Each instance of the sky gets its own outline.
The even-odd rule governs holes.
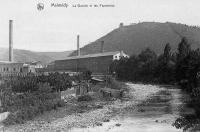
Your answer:
[[[51,51],[59,51],[76,50],[76,36],[80,34],[80,45],[81,47],[100,38],[119,26],[122,21],[126,25],[133,23],[144,22],[144,21],[166,22],[166,21],[191,25],[200,25],[200,0],[0,0],[0,47],[8,47],[8,23],[11,18],[14,22],[13,27],[13,48],[44,52]],[[100,7],[71,7],[76,4],[87,5],[97,5]],[[53,7],[52,4],[57,4],[57,3],[61,4],[65,3],[69,7]],[[40,11],[36,8],[38,3],[44,3],[44,9]],[[101,7],[100,4],[105,5],[114,5],[114,7]]]

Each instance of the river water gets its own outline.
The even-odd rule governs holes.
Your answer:
[[[100,132],[104,131],[115,132],[180,132],[184,131],[181,129],[177,129],[173,126],[172,125],[175,121],[180,115],[190,115],[194,114],[194,110],[192,108],[188,108],[186,104],[189,98],[190,97],[179,89],[172,87],[167,86],[169,87],[162,87],[162,90],[161,90],[155,94],[151,95],[148,99],[143,101],[138,104],[134,111],[128,111],[124,113],[119,115],[115,118],[105,123],[101,126],[85,128],[77,128],[70,130],[73,132]]]

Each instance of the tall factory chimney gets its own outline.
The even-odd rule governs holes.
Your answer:
[[[81,40],[79,40],[80,38],[78,34],[77,37],[77,55],[80,56],[80,45],[79,41]]]
[[[13,20],[9,20],[9,61],[12,62],[13,60]]]
[[[104,41],[101,41],[101,51],[99,52],[103,53],[104,51]]]

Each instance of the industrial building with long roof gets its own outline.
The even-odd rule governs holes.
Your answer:
[[[110,66],[113,61],[114,60],[118,60],[123,57],[130,57],[123,52],[124,51],[105,52],[104,52],[103,48],[104,44],[103,40],[101,43],[101,48],[100,53],[83,55],[80,55],[79,40],[79,34],[77,37],[77,56],[67,57],[66,59],[62,60],[58,60],[54,61],[50,67],[50,68],[52,71],[73,72],[80,72],[89,70],[90,71],[93,73],[99,73],[108,74]]]
[[[86,71],[88,70],[92,72],[93,73],[101,73],[106,74],[109,72],[109,68],[113,60],[118,60],[123,57],[129,57],[122,51],[117,51],[113,52],[106,52],[94,54],[90,54],[81,56],[77,56],[69,57],[63,60],[56,60],[54,64],[54,68],[52,68],[56,71],[61,71],[78,72]]]

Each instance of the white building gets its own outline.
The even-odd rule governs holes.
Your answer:
[[[129,58],[129,56],[122,51],[118,52],[115,52],[117,53],[113,55],[113,60],[120,60],[123,56],[125,58]]]

